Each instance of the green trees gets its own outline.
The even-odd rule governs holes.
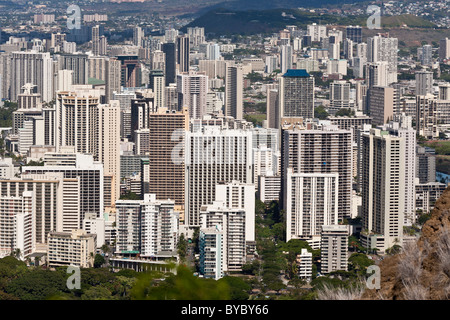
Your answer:
[[[352,109],[348,108],[341,108],[336,112],[335,116],[354,116],[355,114],[355,113]]]
[[[0,107],[0,127],[12,127],[12,113],[17,110],[18,106],[18,104],[14,102],[6,101],[5,100],[3,107]]]
[[[98,268],[102,267],[105,263],[105,260],[103,256],[99,254],[96,254],[94,258],[94,268]]]
[[[314,117],[320,119],[320,120],[324,120],[328,118],[329,114],[326,110],[324,106],[323,105],[319,105],[319,106],[314,108]]]
[[[143,274],[138,279],[135,285],[131,291],[131,299],[138,300],[230,300],[230,292],[229,287],[226,281],[219,282],[212,279],[208,279],[196,277],[188,268],[179,265],[176,275],[172,274],[166,277],[164,281],[160,281],[161,274],[154,272]]]

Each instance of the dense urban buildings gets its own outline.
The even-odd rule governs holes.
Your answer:
[[[217,31],[216,24],[225,29],[240,26],[221,23],[236,15],[222,12],[194,20],[183,4],[168,14],[146,9],[133,16],[129,14],[147,6],[169,7],[166,1],[117,1],[92,4],[82,1],[81,27],[69,29],[60,7],[29,6],[26,17],[5,5],[0,41],[0,258],[14,256],[30,267],[40,263],[51,270],[69,266],[117,271],[123,269],[171,272],[180,266],[181,273],[215,284],[242,281],[252,287],[232,295],[250,296],[254,299],[286,297],[297,300],[316,296],[317,279],[333,278],[344,283],[365,272],[359,262],[378,264],[386,254],[398,253],[420,236],[422,227],[449,183],[450,111],[450,41],[445,33],[450,25],[444,1],[435,0],[425,7],[416,3],[381,2],[383,17],[407,14],[410,19],[436,23],[433,27],[417,28],[411,20],[401,20],[403,25],[372,30],[365,25],[341,25],[342,18],[367,15],[366,7],[356,4],[335,8],[283,10],[281,27],[270,20],[257,34],[249,28],[228,33]],[[152,285],[167,285],[167,277],[158,277]],[[297,14],[307,14],[311,21],[298,18]],[[15,1],[13,8],[23,8],[24,3]],[[188,4],[192,12],[201,4]],[[259,25],[260,19],[252,19],[250,24]],[[202,22],[215,17],[213,25]],[[84,299],[85,289],[76,292]],[[130,290],[123,288],[124,299]]]

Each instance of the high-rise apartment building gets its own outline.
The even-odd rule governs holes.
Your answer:
[[[399,97],[398,90],[394,88],[390,87],[381,87],[375,86],[368,89],[367,102],[367,109],[365,113],[369,115],[372,119],[372,124],[378,125],[382,125],[386,123],[393,118],[394,110],[398,110],[399,101]]]
[[[417,49],[418,60],[419,60],[422,66],[432,66],[433,60],[432,50],[432,46],[427,44]]]
[[[72,84],[76,85],[79,84],[88,84],[88,56],[85,54],[76,53],[78,54],[61,54],[58,58],[59,66],[59,70],[73,70],[73,80]]]
[[[352,108],[353,104],[350,99],[350,83],[346,81],[333,81],[330,85],[330,97],[329,95],[330,101],[329,112],[332,113],[338,112],[337,111],[342,108]]]
[[[279,95],[278,98],[280,107],[281,119],[293,117],[314,118],[314,78],[311,76],[303,69],[298,70],[290,69],[280,79]]]
[[[121,62],[117,59],[112,57],[108,57],[110,58],[106,60],[106,69],[105,92],[105,99],[107,104],[113,97],[114,92],[120,92],[121,86]]]
[[[433,72],[429,71],[416,71],[415,74],[416,88],[415,95],[418,96],[424,96],[428,94],[434,94],[433,83]]]
[[[338,220],[342,221],[351,215],[351,205],[352,183],[353,179],[352,172],[353,161],[352,146],[352,132],[349,130],[344,130],[340,129],[335,126],[326,126],[309,129],[295,127],[292,129],[282,131],[281,167],[282,185],[281,183],[282,206],[286,211],[288,202],[287,197],[290,191],[287,190],[288,186],[288,172],[289,168],[293,169],[292,174],[329,174],[338,173]]]
[[[438,124],[438,103],[433,94],[429,94],[424,96],[416,96],[416,130],[418,134],[426,138],[431,139],[439,137]]]
[[[0,219],[1,223],[0,234],[0,257],[8,256],[18,248],[20,251],[20,258],[24,258],[30,255],[34,250],[34,239],[35,233],[33,221],[36,213],[35,202],[32,191],[24,191],[16,197],[16,195],[6,196],[6,193],[0,196]]]
[[[286,241],[293,239],[300,239],[309,242],[310,246],[316,249],[320,238],[321,229],[323,225],[333,225],[338,223],[338,213],[339,189],[338,187],[339,173],[293,173],[293,168],[288,168],[286,180]]]
[[[204,74],[200,73],[191,72],[187,73],[182,73],[177,75],[178,109],[187,107],[189,111],[189,117],[192,119],[201,119],[204,114],[206,114],[206,99],[208,91],[208,77]]]
[[[405,138],[391,135],[386,131],[372,128],[369,134],[362,134],[363,149],[362,166],[362,205],[361,212],[363,228],[368,231],[361,233],[362,242],[364,247],[371,247],[379,249],[383,252],[395,244],[401,245],[403,236],[405,195]]]
[[[326,37],[326,26],[322,25],[318,25],[315,23],[312,24],[307,26],[307,35],[311,36],[311,41],[316,42],[321,41],[322,37]]]
[[[54,98],[53,87],[53,63],[49,52],[25,51],[20,52],[14,52],[10,53],[10,99],[16,102],[23,86],[28,83],[30,83],[37,86],[37,91],[41,96],[43,102],[49,102]]]
[[[293,47],[289,45],[283,45],[281,46],[280,59],[280,63],[281,71],[282,73],[286,73],[289,69],[292,69],[293,63],[292,64],[293,56],[292,58],[293,52]]]
[[[161,254],[171,252],[171,254],[176,255],[176,247],[178,239],[178,214],[174,209],[174,202],[170,200],[158,200],[154,194],[144,194],[143,200],[117,200],[116,204],[118,231],[115,252],[119,254],[129,254],[134,255],[139,254],[145,257],[155,257]]]
[[[142,45],[142,41],[144,36],[144,32],[141,27],[137,26],[133,28],[133,45],[139,47],[143,46]]]
[[[450,39],[446,37],[446,38],[440,40],[439,47],[439,58],[441,62],[442,62],[450,58]]]
[[[242,271],[242,267],[246,261],[246,231],[246,213],[244,209],[235,208],[231,208],[224,203],[219,201],[215,201],[211,204],[206,206],[202,206],[200,213],[201,221],[201,230],[218,226],[220,226],[223,233],[222,242],[223,249],[222,253],[223,269],[225,271]]]
[[[346,29],[346,39],[349,39],[355,43],[360,44],[358,43],[362,43],[362,27],[360,26],[347,26]]]
[[[347,225],[325,225],[322,227],[321,238],[321,265],[320,272],[323,274],[327,274],[339,270],[348,271],[348,241],[349,231]]]
[[[185,35],[177,37],[177,53],[176,57],[177,65],[178,73],[189,72],[190,64],[190,42],[189,35]]]
[[[165,82],[164,71],[162,70],[158,70],[154,69],[156,70],[151,70],[149,76],[149,86],[153,91],[155,95],[155,107],[158,108],[162,107],[166,107],[165,102]]]
[[[404,115],[395,115],[393,121],[389,122],[383,129],[387,130],[391,135],[404,138],[405,144],[405,193],[404,200],[405,198],[404,211],[404,225],[410,226],[416,221],[415,216],[416,216],[415,201],[415,189],[416,167],[416,131],[412,125],[412,117]]]
[[[224,112],[225,116],[231,116],[238,120],[243,120],[243,91],[244,87],[243,80],[243,70],[241,66],[235,65],[231,65],[227,64],[226,68],[225,83],[225,97]]]
[[[254,245],[255,237],[255,204],[254,200],[255,194],[255,187],[253,184],[241,183],[237,181],[232,181],[228,183],[220,183],[216,185],[216,192],[215,201],[221,201],[227,207],[231,209],[243,209],[245,212],[245,238],[246,246]]]
[[[224,276],[223,263],[224,265],[223,256],[223,234],[220,225],[209,228],[204,228],[200,229],[199,238],[199,249],[200,253],[199,264],[200,273],[206,278],[211,278],[217,280]]]
[[[202,27],[188,27],[187,29],[187,33],[189,37],[190,45],[192,48],[197,47],[205,42],[205,29]]]
[[[73,148],[63,148],[58,152],[54,152],[46,153],[44,159],[44,166],[27,166],[23,173],[34,175],[50,175],[56,173],[62,173],[63,179],[76,179],[70,182],[80,185],[73,188],[68,188],[66,193],[71,195],[72,199],[80,199],[73,202],[75,204],[67,215],[77,220],[73,223],[78,224],[78,228],[82,228],[82,223],[86,213],[94,213],[98,216],[104,213],[104,177],[103,164],[99,162],[95,162],[92,155],[76,153]],[[78,216],[74,217],[74,210],[78,206]],[[55,228],[48,230],[64,231]]]
[[[416,151],[416,167],[415,165],[416,171],[415,175],[419,180],[419,184],[425,184],[431,182],[436,182],[436,157],[434,149],[429,149],[431,148],[425,147],[417,146]]]
[[[170,83],[175,83],[176,81],[176,44],[171,42],[167,43],[163,43],[160,49],[164,52],[165,56],[165,86],[169,86]]]
[[[267,123],[268,128],[273,128],[278,129],[280,126],[280,115],[278,99],[279,99],[278,95],[278,93],[279,95],[278,88],[267,88],[266,97],[267,97],[266,101]]]
[[[373,37],[369,37],[367,40],[367,58],[368,62],[376,62],[383,61],[387,62],[387,85],[397,82],[398,48],[398,38],[390,38],[388,34],[386,35],[379,34]]]
[[[201,206],[210,204],[216,199],[216,185],[220,182],[225,182],[238,181],[242,183],[252,183],[252,167],[251,163],[252,159],[252,136],[251,131],[223,129],[218,126],[205,126],[195,132],[188,132],[186,136],[185,171],[186,169],[185,182],[186,193],[185,197],[186,219],[186,224],[190,226],[200,226],[200,219],[199,215]]]
[[[184,220],[185,188],[184,151],[185,135],[189,128],[189,115],[186,107],[181,112],[171,111],[166,108],[159,108],[157,112],[149,114],[149,160],[151,164],[151,169],[148,176],[149,188],[149,192],[156,195],[157,199],[170,199],[174,201],[176,206],[179,207],[183,215],[180,219]]]
[[[92,32],[91,36],[92,40],[92,52],[94,56],[98,56],[100,53],[100,29],[99,25],[97,25],[92,27]]]
[[[104,175],[112,175],[112,186],[111,201],[105,204],[106,207],[113,207],[120,194],[120,112],[120,105],[118,100],[111,100],[109,104],[99,105],[98,108],[98,123],[99,129],[97,141],[97,147],[98,153],[97,160],[103,164],[104,168]]]

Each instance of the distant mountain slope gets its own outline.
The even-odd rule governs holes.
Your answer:
[[[207,32],[221,35],[236,34],[248,35],[252,34],[277,32],[289,25],[295,25],[305,28],[307,24],[315,23],[328,24],[340,24],[347,25],[360,23],[364,23],[367,18],[359,17],[345,18],[334,15],[322,15],[296,9],[281,9],[261,10],[233,11],[225,9],[216,9],[206,13],[185,26],[181,31],[185,31],[189,27],[204,27]]]
[[[181,31],[185,32],[188,27],[204,27],[207,33],[212,33],[218,35],[240,34],[245,35],[257,34],[261,33],[264,34],[276,32],[286,27],[286,25],[295,25],[301,28],[305,29],[307,25],[313,23],[339,25],[357,25],[366,26],[368,15],[361,16],[343,17],[333,14],[322,14],[296,9],[287,9],[253,10],[239,11],[220,8],[212,10],[199,17],[184,27]],[[381,25],[382,28],[400,28],[404,25],[411,28],[431,28],[436,25],[420,17],[408,14],[396,16],[382,16]]]
[[[431,22],[417,16],[409,14],[402,14],[404,15],[394,16],[383,16],[381,19],[381,23],[383,27],[401,27],[405,25],[409,27],[424,28],[434,27],[436,25],[435,24]]]
[[[226,0],[220,3],[218,3],[206,9],[209,10],[220,8],[239,11],[248,10],[266,10],[280,8],[285,8],[285,9],[302,7],[307,8],[318,8],[327,5],[341,5],[345,3],[349,3],[368,2],[365,0],[299,0],[232,0]]]

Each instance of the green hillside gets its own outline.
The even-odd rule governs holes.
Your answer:
[[[417,16],[408,14],[403,14],[405,15],[394,16],[390,16],[382,17],[381,19],[381,23],[383,27],[401,27],[404,25],[414,28],[431,28],[435,26],[433,23]]]
[[[307,25],[313,23],[327,24],[346,25],[362,23],[368,18],[364,17],[354,17],[348,18],[331,15],[326,15],[314,13],[307,11],[301,11],[297,9],[280,9],[262,10],[234,11],[223,9],[216,9],[205,14],[185,26],[181,31],[185,31],[189,27],[204,27],[207,32],[219,35],[242,34],[240,35],[265,34],[276,32],[286,27],[286,25],[295,25],[301,28],[306,28]]]

